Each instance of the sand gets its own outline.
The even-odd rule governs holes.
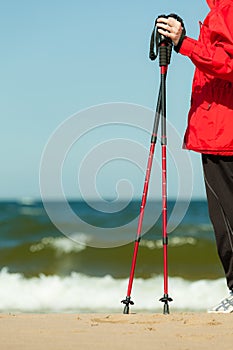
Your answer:
[[[51,349],[55,350],[84,349],[102,350],[107,349],[140,349],[144,350],[151,349],[181,350],[196,349],[200,350],[205,349],[214,349],[229,350],[233,348],[233,314],[181,313],[171,313],[170,315],[156,314],[132,314],[127,315],[119,314],[0,314],[0,338],[1,350],[11,349],[18,350],[23,349],[44,350]]]

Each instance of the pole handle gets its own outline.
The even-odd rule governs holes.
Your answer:
[[[151,35],[150,44],[149,58],[153,61],[156,59],[159,53],[161,47],[164,46],[166,47],[166,55],[165,52],[165,48],[163,51],[163,66],[170,64],[170,61],[172,49],[172,43],[171,39],[164,36],[159,33],[157,29],[157,19],[160,18],[167,18],[169,17],[163,14],[164,15],[161,15],[156,18],[152,33]],[[165,61],[165,56],[166,58],[166,64]],[[161,52],[160,55],[161,57]]]

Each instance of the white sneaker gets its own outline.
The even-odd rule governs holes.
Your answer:
[[[208,313],[229,313],[233,312],[233,291],[231,291],[229,296],[222,300],[221,300],[219,304],[212,308],[213,309],[208,310]]]

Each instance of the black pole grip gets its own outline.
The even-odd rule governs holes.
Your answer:
[[[167,66],[168,62],[167,48],[168,47],[162,44],[159,49],[159,65],[160,67],[165,66]]]

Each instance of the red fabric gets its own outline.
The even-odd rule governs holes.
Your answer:
[[[201,28],[199,39],[196,40],[186,37],[183,42],[179,52],[184,55],[189,57],[196,67],[192,88],[192,93],[191,106],[188,117],[188,124],[184,140],[184,147],[198,152],[225,155],[233,155],[233,0],[208,0],[207,2],[211,9],[204,22]]]
[[[216,4],[216,3],[220,1],[216,0],[206,0],[206,1],[210,8],[213,8]]]

